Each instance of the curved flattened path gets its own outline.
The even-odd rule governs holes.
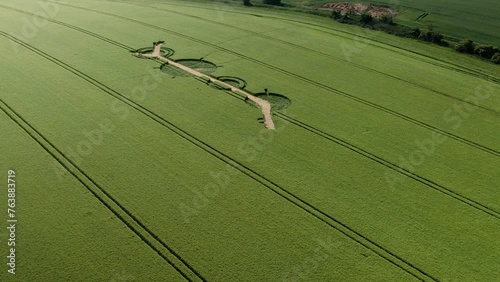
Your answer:
[[[275,129],[274,123],[272,119],[271,104],[267,101],[257,97],[243,90],[215,78],[211,77],[196,70],[183,65],[167,58],[162,56],[160,52],[161,47],[163,43],[159,43],[154,45],[154,49],[152,53],[140,54],[142,56],[150,58],[156,58],[169,64],[185,71],[193,75],[206,79],[210,82],[215,82],[228,88],[233,92],[240,93],[244,95],[249,99],[255,102],[260,108],[264,116],[264,121],[266,128],[271,129]]]

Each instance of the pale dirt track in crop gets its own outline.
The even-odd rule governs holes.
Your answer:
[[[196,70],[183,65],[167,58],[162,56],[160,52],[162,44],[163,43],[155,44],[154,49],[152,53],[140,54],[142,56],[150,58],[156,58],[178,68],[198,77],[206,79],[208,83],[216,83],[226,87],[233,92],[240,93],[244,95],[249,99],[256,103],[260,108],[264,116],[264,121],[266,128],[271,129],[275,129],[274,123],[272,119],[271,104],[267,101],[257,97],[243,90],[215,78],[211,77]]]

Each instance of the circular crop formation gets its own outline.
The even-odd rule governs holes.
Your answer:
[[[141,54],[145,54],[152,53],[154,49],[154,47],[143,47],[145,48],[141,48],[134,51],[132,52],[138,54],[138,56],[136,57],[149,59],[149,58],[141,56]],[[175,51],[173,49],[165,47],[161,47],[160,50],[160,55],[166,58],[170,57],[175,54]]]
[[[218,80],[240,89],[244,89],[245,88],[247,84],[245,80],[242,79],[237,77],[227,76],[221,76],[216,78],[218,79]]]
[[[215,71],[218,67],[213,63],[208,61],[197,59],[178,59],[180,60],[175,60],[175,62],[183,65],[192,69],[200,72],[204,74],[209,74]],[[188,76],[188,73],[172,65],[166,63],[161,65],[160,70],[170,75],[175,76]]]
[[[282,110],[288,108],[291,104],[291,100],[285,96],[280,94],[274,93],[267,93],[269,94],[263,93],[258,93],[254,95],[256,97],[267,101],[271,104],[272,110]]]

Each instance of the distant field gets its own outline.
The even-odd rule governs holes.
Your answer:
[[[379,1],[353,0],[340,1],[324,0],[305,0],[301,1],[293,0],[283,0],[284,3],[307,5],[321,5],[325,3],[338,2],[349,2],[379,5],[389,5],[394,7],[402,13],[397,17],[396,22],[406,25],[419,27],[427,29],[429,25],[433,26],[435,30],[453,37],[462,38],[468,38],[480,43],[500,46],[500,39],[498,35],[500,27],[500,6],[496,0],[488,0],[468,1],[442,0],[438,1],[432,0],[383,0]],[[430,15],[419,21],[415,20],[426,11]]]
[[[17,275],[7,274],[8,247],[2,242],[0,281],[438,281],[493,281],[499,277],[500,251],[500,74],[497,66],[440,47],[351,26],[306,14],[206,1],[68,1],[64,3],[7,0],[0,3],[1,90],[0,95],[0,181],[6,188],[8,170],[16,170],[18,229]],[[218,67],[203,69],[212,76],[229,82],[287,109],[274,110],[275,130],[267,130],[260,121],[262,113],[237,93],[218,89],[213,85],[162,65],[159,61],[137,58],[131,53],[164,39],[165,56],[177,60],[190,59],[190,67],[204,60]],[[9,238],[5,228],[0,228],[0,239]],[[7,193],[0,193],[0,203],[7,203]],[[490,34],[488,38],[499,41],[498,35]]]

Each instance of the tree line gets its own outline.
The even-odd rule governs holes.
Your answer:
[[[262,3],[265,4],[272,5],[276,5],[280,6],[282,5],[281,0],[262,0]],[[243,0],[243,4],[246,6],[252,6],[252,4],[250,0]]]

